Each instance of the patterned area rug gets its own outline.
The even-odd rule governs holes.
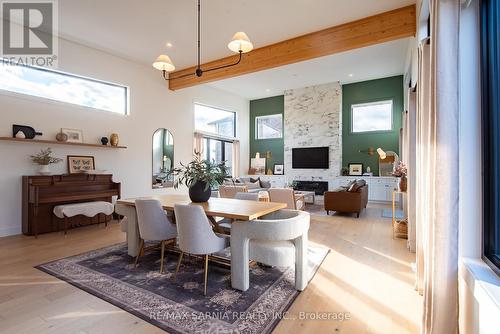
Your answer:
[[[131,257],[127,255],[125,243],[109,247],[39,265],[36,268],[50,274],[129,312],[171,333],[270,333],[274,328],[299,294],[294,288],[294,269],[252,265],[250,269],[250,289],[245,292],[232,289],[230,283],[230,268],[211,263],[209,267],[207,296],[203,296],[203,262],[202,258],[185,256],[175,283],[173,277],[179,254],[168,251],[164,275],[159,273],[160,261],[159,251],[153,250],[140,258],[138,267],[134,268]],[[308,255],[311,279],[328,253],[328,249],[310,247]],[[219,255],[228,256],[227,252]]]

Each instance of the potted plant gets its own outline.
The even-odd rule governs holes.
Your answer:
[[[49,165],[58,163],[62,161],[62,159],[52,156],[52,152],[51,148],[48,148],[44,150],[42,149],[39,153],[30,156],[32,162],[37,164],[40,166],[39,173],[42,175],[50,175],[50,172]]]
[[[201,153],[195,151],[194,159],[189,164],[185,165],[181,163],[181,167],[171,169],[168,174],[176,176],[174,183],[174,188],[178,188],[180,184],[186,185],[189,189],[189,195],[192,202],[206,202],[210,198],[212,187],[221,185],[229,176],[224,162],[217,163],[216,161],[204,160],[201,157]]]
[[[406,165],[402,162],[398,162],[400,163],[394,168],[392,175],[396,177],[400,177],[399,185],[399,189],[402,193],[407,191],[407,176],[406,178],[407,173],[407,169]]]

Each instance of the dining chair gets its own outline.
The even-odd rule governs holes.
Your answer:
[[[309,277],[307,267],[308,232],[310,223],[310,213],[297,210],[282,209],[256,220],[248,221],[238,221],[233,224],[231,231],[231,282],[234,289],[245,291],[249,289],[249,261],[253,260],[264,265],[287,267],[295,265],[295,288],[300,291],[304,290],[308,283]]]
[[[183,258],[184,253],[199,255],[204,255],[205,268],[204,269],[204,295],[207,294],[208,266],[208,257],[209,255],[222,250],[226,248],[226,239],[215,234],[209,221],[202,207],[198,205],[191,205],[175,204],[174,209],[178,235],[178,246],[181,251],[174,276],[175,280]]]
[[[219,188],[219,194],[220,198],[235,198],[235,195],[239,192],[248,192],[248,188],[244,185],[240,186],[224,185],[220,185]]]
[[[257,193],[239,192],[237,192],[234,197],[234,199],[245,200],[255,201],[259,201],[259,194]]]
[[[257,193],[239,192],[235,194],[234,199],[245,200],[255,201],[259,201],[259,194]],[[219,228],[220,228],[222,232],[228,235],[230,234],[231,224],[232,226],[233,219],[229,218],[225,218],[223,219],[218,221],[217,224]]]
[[[164,257],[165,247],[168,241],[174,241],[177,236],[177,227],[172,223],[158,200],[150,199],[137,199],[135,202],[138,222],[140,241],[139,252],[135,260],[134,266],[137,267],[138,261],[144,249],[145,240],[152,241],[161,241],[161,258],[160,273],[163,273],[164,263]]]
[[[269,196],[271,202],[283,203],[287,204],[287,209],[299,210],[303,210],[305,205],[304,200],[297,200],[293,188],[272,188],[268,190]]]

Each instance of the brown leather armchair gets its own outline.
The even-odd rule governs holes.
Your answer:
[[[363,179],[361,182],[357,180],[358,187],[349,191],[349,189],[344,189],[336,191],[328,191],[324,193],[324,205],[328,215],[330,211],[344,212],[351,213],[357,213],[357,217],[359,218],[360,212],[367,206],[368,200],[368,186]]]

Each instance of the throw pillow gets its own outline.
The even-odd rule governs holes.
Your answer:
[[[248,189],[259,189],[260,187],[260,181],[258,180],[254,182],[246,182],[245,185],[246,185]]]
[[[269,181],[260,180],[260,187],[263,188],[267,189],[271,188],[271,182]]]

